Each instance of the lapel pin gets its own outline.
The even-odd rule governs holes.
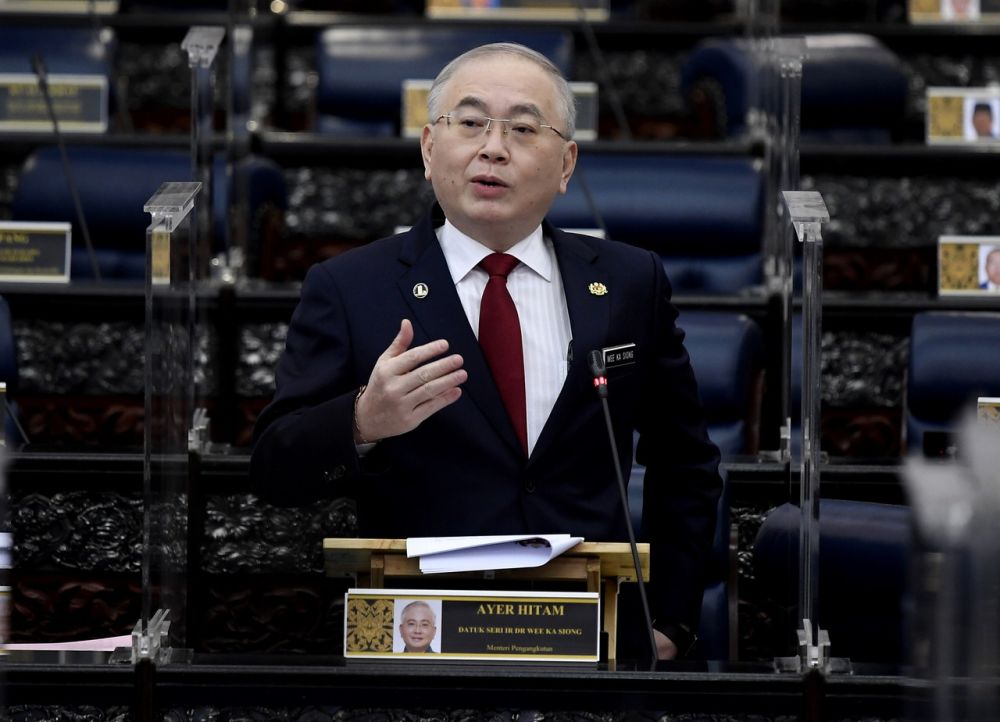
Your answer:
[[[422,299],[428,296],[429,292],[429,288],[427,284],[421,282],[414,285],[412,291],[414,297],[418,299]]]
[[[588,289],[591,294],[597,296],[603,296],[607,294],[608,290],[606,286],[602,283],[598,282],[594,282],[589,284]]]

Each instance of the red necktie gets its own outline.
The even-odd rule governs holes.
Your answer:
[[[481,260],[479,265],[490,275],[481,302],[479,326],[479,342],[505,407],[526,455],[528,450],[527,435],[524,366],[520,323],[515,305],[507,289],[506,279],[508,275],[519,263],[518,258],[505,254],[495,253]]]

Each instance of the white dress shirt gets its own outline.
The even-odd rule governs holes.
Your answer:
[[[540,226],[506,252],[521,261],[507,277],[507,287],[516,307],[520,321],[524,359],[528,450],[530,455],[567,377],[569,345],[572,337],[570,320],[554,247],[550,239],[545,239]],[[447,221],[436,232],[462,305],[473,331],[478,339],[480,304],[489,275],[477,265],[493,251],[463,233]]]

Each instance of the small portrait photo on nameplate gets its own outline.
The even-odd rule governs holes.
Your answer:
[[[70,223],[13,221],[0,221],[0,282],[35,283],[68,283],[70,279],[71,228]]]
[[[1000,297],[1000,236],[940,236],[938,243],[938,282],[939,296],[951,295],[984,296],[996,294]]]
[[[927,120],[926,131],[928,144],[951,144],[1000,145],[1000,89],[990,88],[929,88],[927,92]]]
[[[598,662],[601,622],[599,594],[589,592],[536,592],[388,589],[350,589],[345,596],[345,623],[344,656],[349,659],[391,659],[402,661],[461,660],[547,662]]]
[[[579,20],[581,11],[586,20],[593,22],[606,21],[610,15],[609,0],[426,0],[426,16],[432,18],[475,18],[481,20],[538,20],[542,21]]]

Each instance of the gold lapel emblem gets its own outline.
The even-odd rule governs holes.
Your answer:
[[[607,294],[608,290],[606,286],[602,283],[598,282],[594,282],[589,284],[588,289],[591,294],[597,296],[603,296]]]
[[[429,288],[426,283],[421,282],[414,285],[412,292],[415,298],[422,299],[428,296],[429,292]]]

